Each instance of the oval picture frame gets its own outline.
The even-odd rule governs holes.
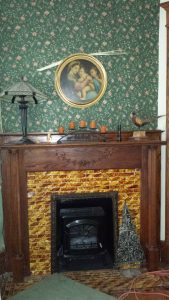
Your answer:
[[[105,93],[107,85],[107,75],[105,70],[101,62],[92,55],[79,53],[70,56],[63,60],[56,70],[55,75],[55,87],[58,94],[63,101],[71,106],[79,108],[84,108],[92,105],[99,101]]]

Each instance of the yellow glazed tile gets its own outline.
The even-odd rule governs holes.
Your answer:
[[[28,174],[27,188],[29,192],[33,192],[33,196],[28,198],[28,215],[29,237],[30,267],[32,274],[37,275],[50,273],[51,251],[51,242],[50,238],[51,232],[50,217],[51,211],[50,204],[51,194],[85,193],[96,192],[101,192],[118,191],[118,207],[119,223],[121,222],[121,218],[124,201],[128,202],[127,203],[138,232],[139,232],[140,226],[140,170],[136,169],[125,169],[115,170],[109,169],[111,170],[94,170],[72,171],[33,172],[29,172]]]

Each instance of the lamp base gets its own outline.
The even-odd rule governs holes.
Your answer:
[[[26,137],[22,137],[19,141],[16,141],[16,144],[34,144],[35,142],[30,139]]]
[[[25,144],[35,144],[35,142],[30,139],[26,137],[23,137],[19,140],[11,141],[7,142],[7,144],[12,144],[19,145],[22,144],[20,145]]]

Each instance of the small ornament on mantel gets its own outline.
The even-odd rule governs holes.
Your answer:
[[[144,253],[142,248],[140,244],[139,238],[136,232],[136,229],[134,224],[132,221],[130,213],[127,205],[125,201],[123,208],[122,219],[122,223],[119,230],[119,237],[116,254],[116,264],[120,267],[125,268],[125,266],[129,266],[130,269],[130,265],[134,266],[138,265],[144,261]]]
[[[79,127],[82,128],[86,128],[87,124],[87,123],[85,120],[81,120],[79,123]]]
[[[60,134],[64,134],[64,127],[62,126],[61,125],[58,129],[58,133]]]
[[[90,123],[90,129],[96,129],[96,121],[95,120],[91,120]]]
[[[106,125],[101,125],[100,128],[100,133],[106,133],[108,128],[107,127]]]
[[[69,124],[69,128],[70,130],[74,130],[75,128],[75,122],[73,121],[72,120]]]
[[[47,142],[50,143],[52,142],[52,131],[51,128],[48,132],[47,137]]]
[[[146,125],[151,123],[154,120],[156,120],[160,118],[166,116],[164,115],[156,116],[149,118],[141,118],[135,113],[137,112],[132,112],[130,115],[131,120],[133,124],[139,128],[139,130],[138,131],[134,131],[133,134],[132,138],[136,140],[140,139],[144,139],[147,138],[146,131],[144,130],[140,130],[142,127]]]

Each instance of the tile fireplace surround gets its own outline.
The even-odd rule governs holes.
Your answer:
[[[98,170],[64,171],[36,172],[28,172],[28,185],[27,183],[29,196],[28,199],[28,216],[29,238],[29,247],[30,267],[31,273],[35,275],[50,273],[51,271],[51,195],[54,194],[64,195],[84,193],[84,198],[86,193],[104,193],[114,191],[118,191],[118,210],[119,220],[121,219],[123,203],[126,201],[131,212],[133,220],[136,226],[139,235],[140,223],[140,171],[136,169],[109,169],[107,170]]]
[[[160,158],[160,149],[162,144],[166,144],[160,141],[161,132],[155,131],[149,134],[148,139],[135,141],[125,138],[120,142],[116,142],[111,135],[107,142],[90,142],[63,144],[54,144],[41,143],[30,145],[3,144],[1,147],[2,167],[2,177],[3,181],[2,185],[4,213],[4,223],[5,239],[8,267],[13,273],[14,279],[18,281],[23,280],[24,276],[30,274],[30,259],[31,261],[29,236],[28,205],[29,199],[26,194],[30,190],[30,174],[40,174],[43,176],[52,172],[86,172],[91,169],[93,173],[101,170],[102,173],[114,172],[123,169],[124,173],[128,174],[128,169],[139,174],[140,195],[138,196],[140,205],[140,239],[146,255],[147,266],[149,270],[157,270],[160,259]]]

